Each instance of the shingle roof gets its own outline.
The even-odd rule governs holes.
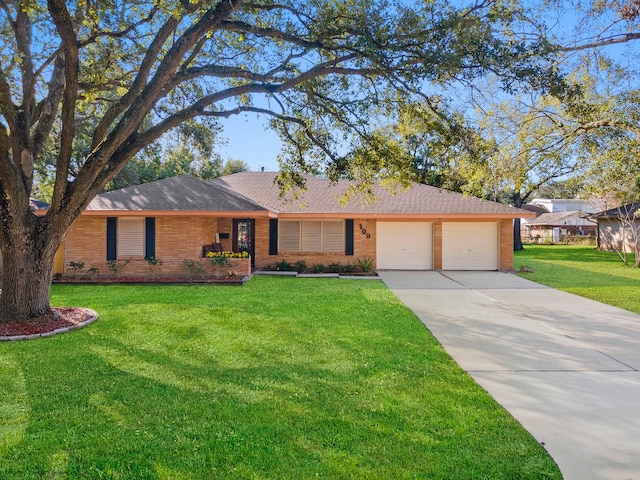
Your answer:
[[[29,202],[30,208],[32,211],[41,210],[45,210],[49,208],[51,206],[46,202],[45,202],[33,199],[30,199]]]
[[[565,225],[569,222],[577,218],[581,219],[586,217],[586,214],[580,211],[575,210],[573,211],[562,212],[546,213],[542,214],[536,218],[528,222],[528,225],[553,225],[557,226],[561,225]]]
[[[548,209],[542,205],[529,203],[522,206],[521,208],[528,211],[535,213],[537,215],[541,215],[545,213],[550,213]]]
[[[346,214],[380,214],[487,215],[510,217],[531,217],[532,213],[495,202],[480,199],[426,185],[416,184],[407,190],[394,194],[383,187],[376,187],[375,191],[378,201],[369,201],[361,195],[353,198],[345,205],[340,204],[339,199],[352,183],[346,180],[333,183],[328,180],[310,176],[305,177],[307,189],[298,199],[281,198],[279,189],[275,182],[276,172],[242,172],[208,181],[212,185],[223,186],[272,211],[279,213],[319,214],[323,213]]]
[[[256,211],[265,209],[247,199],[221,188],[217,188],[209,183],[187,175],[178,176],[101,194],[95,197],[86,209],[90,211],[114,210],[195,211]]]
[[[619,218],[622,216],[627,217],[632,217],[636,215],[640,209],[640,202],[636,202],[607,210],[595,213],[589,216],[589,218],[599,219],[612,218]]]

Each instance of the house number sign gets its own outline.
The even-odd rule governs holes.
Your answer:
[[[367,231],[360,222],[359,227],[360,229],[362,234],[365,235],[366,238],[369,239],[371,238],[371,234],[369,233],[367,233]]]

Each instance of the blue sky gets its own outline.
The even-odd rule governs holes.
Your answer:
[[[267,120],[250,114],[248,115],[241,115],[222,120],[221,124],[224,129],[222,135],[229,143],[216,149],[225,161],[229,158],[245,161],[252,171],[260,171],[261,167],[265,167],[265,171],[278,171],[277,157],[281,149],[281,143],[276,133],[266,128]]]
[[[228,140],[228,144],[219,146],[217,150],[224,161],[229,158],[241,160],[247,163],[252,171],[260,171],[262,166],[267,171],[278,171],[277,157],[281,150],[281,141],[275,133],[266,127],[268,119],[263,116],[259,117],[254,114],[243,114],[220,121],[223,128],[222,136]],[[576,32],[576,20],[575,11],[571,6],[564,3],[560,3],[557,10],[550,11],[547,21],[553,32],[558,34],[567,42],[567,35],[578,43],[593,42],[594,38],[581,39],[573,38]],[[634,70],[637,65],[637,47],[633,42],[608,47],[602,50],[621,63],[622,67],[630,71]],[[626,30],[624,25],[618,23],[614,29],[606,30],[609,35]],[[609,24],[614,21],[614,17],[605,17],[604,24]],[[573,55],[574,59],[578,59],[586,52],[580,52]],[[602,26],[592,32],[601,32]],[[258,104],[262,99],[256,98]]]

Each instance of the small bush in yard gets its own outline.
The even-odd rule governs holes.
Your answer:
[[[356,262],[358,266],[361,270],[362,272],[367,273],[371,272],[371,271],[373,267],[373,259],[372,259],[368,257],[357,258]]]
[[[307,265],[305,261],[304,260],[300,260],[296,262],[295,261],[294,267],[295,265],[295,269],[298,273],[302,273],[307,270]]]
[[[314,273],[321,273],[324,271],[325,267],[323,264],[314,264],[311,270]]]
[[[352,273],[356,271],[356,266],[353,264],[347,264],[343,266],[343,272],[348,273]]]
[[[341,264],[339,263],[330,263],[327,269],[330,273],[339,273],[341,269]]]
[[[276,270],[281,271],[292,271],[292,265],[288,262],[286,260],[282,260],[282,261],[276,263]]]

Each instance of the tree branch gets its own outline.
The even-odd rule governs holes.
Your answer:
[[[565,52],[570,52],[581,51],[624,43],[640,39],[640,33],[624,33],[626,34],[621,34],[604,39],[589,43],[578,45],[571,47],[558,47],[556,51]]]
[[[50,134],[55,121],[60,103],[63,98],[65,88],[64,75],[64,61],[62,57],[58,57],[54,66],[49,85],[47,98],[41,101],[37,110],[39,111],[36,127],[32,139],[33,157],[37,158]]]
[[[142,25],[151,21],[157,12],[157,8],[153,7],[148,15],[144,18],[132,24],[123,30],[115,32],[109,31],[105,31],[95,32],[78,44],[81,49],[101,38],[120,38],[124,37]]]
[[[170,17],[161,27],[148,48],[137,74],[131,86],[126,94],[114,105],[109,109],[101,119],[94,131],[91,149],[93,150],[104,140],[109,129],[117,117],[121,115],[135,100],[146,84],[153,65],[167,40],[179,23],[178,19],[174,17]]]
[[[243,5],[243,0],[226,0],[206,11],[196,23],[187,28],[183,34],[176,40],[163,57],[150,81],[146,83],[154,58],[148,52],[143,63],[143,70],[126,96],[128,106],[121,116],[116,126],[106,135],[110,123],[103,123],[93,139],[92,150],[74,181],[74,189],[83,193],[78,196],[78,205],[83,209],[86,205],[84,198],[88,195],[97,194],[103,187],[124,165],[131,158],[121,153],[128,151],[136,151],[132,144],[138,144],[136,131],[155,103],[168,92],[165,88],[175,75],[183,59],[198,41],[209,32],[216,30],[222,21]],[[157,55],[172,29],[176,20],[172,18],[163,25],[163,32],[155,37],[153,43]],[[121,104],[110,112],[111,117],[114,111],[123,111]],[[106,136],[100,137],[102,130]],[[133,94],[139,88],[139,94]]]
[[[54,186],[54,192],[52,200],[52,206],[54,211],[62,204],[67,185],[70,160],[73,152],[73,146],[76,129],[75,124],[75,110],[77,98],[79,67],[78,45],[74,27],[73,21],[66,7],[64,0],[48,0],[49,11],[62,41],[62,51],[64,55],[64,89],[62,99],[61,124],[62,122],[60,148],[56,163],[56,176]]]

